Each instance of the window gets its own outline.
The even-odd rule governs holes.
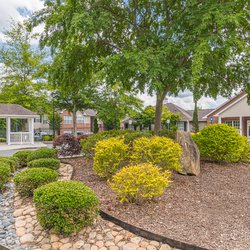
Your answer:
[[[227,120],[229,121],[224,121],[224,123],[230,126],[234,127],[238,129],[240,129],[240,121],[238,120]]]
[[[72,124],[72,117],[70,116],[64,116],[64,124]]]
[[[84,116],[79,116],[81,115],[77,116],[77,123],[79,124],[83,124],[84,122]]]
[[[185,130],[184,122],[176,122],[177,129],[183,131]]]

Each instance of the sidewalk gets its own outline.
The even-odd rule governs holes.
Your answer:
[[[4,143],[0,143],[0,156],[11,156],[16,152],[20,150],[23,150],[28,149],[32,150],[40,148],[51,147],[51,145],[48,145],[41,142],[36,142],[35,144],[31,144],[15,145],[8,145]]]

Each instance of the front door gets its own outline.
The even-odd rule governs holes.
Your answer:
[[[250,120],[248,120],[247,123],[247,136],[250,140]]]

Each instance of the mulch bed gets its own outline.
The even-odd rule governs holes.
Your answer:
[[[185,176],[174,173],[172,176],[173,182],[164,195],[160,197],[155,201],[141,205],[131,204],[121,204],[117,198],[115,193],[111,190],[106,182],[95,174],[92,169],[92,161],[87,159],[79,158],[66,161],[74,166],[73,180],[79,180],[94,190],[99,195],[102,210],[126,222],[149,231],[177,240],[187,243],[210,249],[235,249],[250,250],[250,166],[246,166],[241,164],[232,164],[222,165],[206,162],[202,162],[202,170],[200,176]]]

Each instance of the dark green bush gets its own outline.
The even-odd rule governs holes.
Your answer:
[[[80,231],[84,227],[92,223],[96,217],[98,213],[98,199],[94,192],[83,184],[79,182],[75,181],[59,181],[48,184],[37,189],[34,193],[34,201],[36,208],[38,220],[43,227],[47,229],[51,229],[52,231],[62,233],[67,235],[74,232]]]
[[[49,168],[54,170],[58,170],[60,166],[60,160],[52,158],[40,158],[42,159],[38,159],[28,162],[28,167],[33,168],[41,168],[39,167]]]
[[[149,138],[153,136],[153,131],[134,131],[131,133],[127,133],[122,136],[124,139],[125,144],[128,144],[132,146],[134,140],[139,139],[137,138],[145,137]]]
[[[33,151],[28,156],[27,161],[29,162],[37,159],[46,158],[58,158],[58,153],[57,149],[51,148],[40,148],[40,149]]]
[[[9,164],[3,163],[5,162],[0,161],[0,190],[2,190],[4,186],[9,180],[11,171],[10,168]]]
[[[27,166],[27,160],[28,156],[34,151],[28,150],[21,150],[23,151],[19,151],[14,154],[13,157],[17,159],[17,162],[18,168],[22,168]]]
[[[17,166],[17,162],[15,158],[11,157],[0,157],[0,162],[2,162],[9,165],[12,173],[14,173],[16,170]]]
[[[86,138],[87,139],[82,139],[80,142],[82,149],[82,151],[86,157],[93,157],[94,153],[94,149],[95,145],[97,142],[102,140],[107,139],[114,137],[119,137],[129,133],[133,133],[137,131],[127,130],[109,130],[111,131],[107,131],[91,135]]]
[[[230,162],[238,162],[240,159],[245,148],[246,142],[245,138],[239,134],[237,130],[233,127],[229,126],[225,124],[214,124],[208,126],[204,128],[198,133],[193,135],[193,138],[199,148],[202,157],[210,160]]]
[[[156,135],[162,137],[166,137],[171,139],[176,140],[177,128],[178,127],[174,127],[170,129],[163,129],[159,131],[154,133],[154,135]]]
[[[6,138],[0,138],[0,142],[6,142]]]
[[[56,181],[58,177],[58,173],[56,171],[46,168],[29,168],[31,169],[27,169],[16,175],[15,174],[14,181],[16,190],[23,196],[32,196],[35,189],[50,182]]]

